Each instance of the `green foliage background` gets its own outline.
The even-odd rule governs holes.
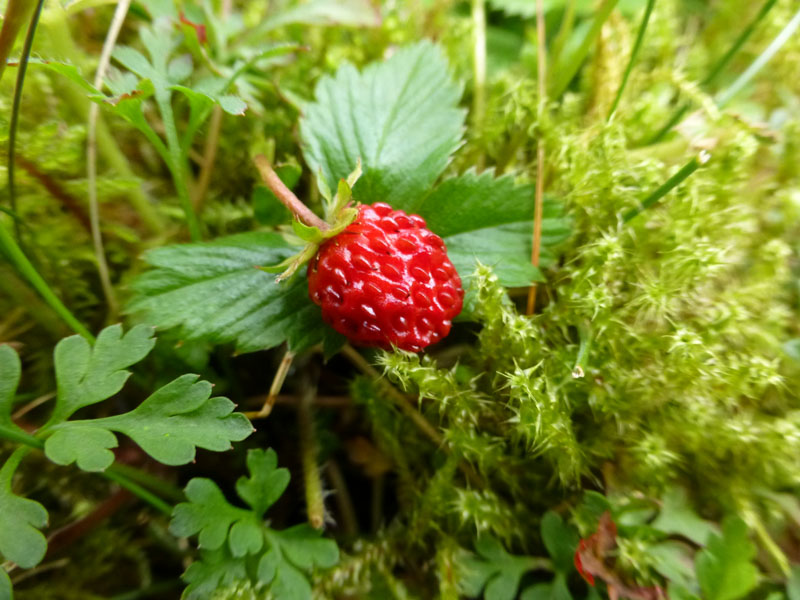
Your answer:
[[[252,552],[175,539],[201,530],[174,520],[133,502],[116,504],[107,483],[30,453],[0,502],[31,498],[50,511],[47,535],[79,523],[77,536],[53,539],[40,570],[0,569],[0,599],[9,573],[17,598],[176,598],[184,587],[177,579],[192,559],[185,581],[216,599],[290,597],[279,570],[295,572],[321,598],[594,598],[624,584],[630,598],[659,586],[673,598],[800,598],[800,346],[798,241],[800,228],[800,35],[794,34],[738,95],[718,106],[726,91],[796,16],[796,1],[775,0],[739,51],[710,82],[714,67],[763,8],[749,1],[657,0],[617,109],[609,119],[647,3],[642,0],[611,2],[544,0],[549,94],[537,97],[536,3],[511,0],[364,2],[133,2],[118,44],[147,52],[139,36],[162,15],[178,44],[150,87],[119,68],[141,66],[137,55],[118,50],[109,97],[139,89],[141,97],[103,109],[98,134],[100,216],[113,287],[127,314],[121,315],[104,298],[89,229],[86,165],[86,118],[92,101],[79,76],[91,80],[114,9],[108,2],[45,2],[33,56],[76,66],[75,71],[34,63],[28,69],[17,138],[17,209],[21,245],[60,299],[93,333],[121,319],[161,326],[157,344],[120,394],[80,415],[90,423],[114,423],[162,386],[188,372],[199,373],[244,410],[258,410],[287,345],[300,353],[276,408],[249,439],[224,455],[199,452],[196,464],[167,471],[126,442],[119,453],[162,480],[167,492],[213,479],[219,507],[248,521],[252,537],[268,540]],[[366,172],[353,191],[356,201],[388,200],[418,212],[445,238],[468,289],[467,310],[448,340],[422,356],[341,349],[343,340],[325,330],[297,278],[283,291],[252,265],[276,263],[293,253],[277,225],[288,220],[251,165],[254,153],[266,153],[295,192],[314,209],[321,206],[318,174],[331,187],[363,158]],[[17,422],[31,428],[49,421],[54,380],[53,347],[71,331],[7,261],[0,260],[0,343],[10,343],[23,359],[22,387],[10,390],[9,413],[44,397]],[[253,511],[233,503],[242,476],[268,446],[294,477],[268,516],[239,491]],[[339,543],[338,563],[330,545],[284,557],[280,539],[306,518],[304,499],[318,464],[325,490],[326,537]],[[588,587],[572,565],[579,538],[589,539],[608,510],[619,531],[606,565],[615,578]],[[539,147],[544,148],[544,249],[539,270],[527,263]],[[217,137],[210,118],[172,154],[155,149],[144,128],[166,136],[165,93],[180,136],[222,104]],[[186,202],[197,192],[209,142],[217,151],[208,187],[195,206],[203,242],[187,246]],[[628,223],[623,217],[702,151],[711,160]],[[7,148],[15,67],[8,67],[0,84],[0,145]],[[474,76],[475,15],[485,10],[487,75],[483,83]],[[71,462],[67,424],[46,455],[59,464]],[[112,427],[93,433],[105,438],[83,458],[106,463]],[[525,284],[538,280],[537,314],[524,316]],[[661,128],[686,101],[690,107],[676,127],[655,142]],[[0,169],[0,208],[11,210],[5,166]],[[304,429],[302,399],[315,391],[311,427]],[[413,85],[399,95],[379,96],[406,75]],[[175,25],[179,16],[205,26],[206,43],[193,26]],[[45,522],[30,504],[31,535]],[[144,125],[131,118],[130,107],[144,107]],[[304,544],[325,544],[303,529]],[[2,457],[11,456],[15,444],[1,442]],[[385,135],[372,145],[378,124]],[[312,468],[302,459],[313,448]]]

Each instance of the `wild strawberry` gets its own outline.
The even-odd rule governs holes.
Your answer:
[[[370,205],[362,205],[355,220],[340,233],[323,244],[308,266],[309,294],[312,300],[322,308],[323,320],[356,344],[389,349],[393,346],[415,353],[446,336],[450,332],[452,319],[462,310],[463,293],[460,278],[447,256],[444,240],[427,229],[424,219],[392,208],[383,202]]]

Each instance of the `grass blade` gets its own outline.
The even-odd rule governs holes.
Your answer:
[[[756,16],[742,32],[737,38],[729,49],[717,62],[706,77],[700,83],[702,88],[712,83],[726,67],[750,37],[758,25],[775,5],[778,0],[766,0],[766,1]],[[681,105],[673,114],[668,121],[650,140],[647,144],[653,144],[661,141],[672,128],[680,121],[690,108],[691,104],[687,102]]]
[[[551,92],[551,98],[559,98],[566,89],[581,66],[588,53],[591,46],[599,34],[603,25],[617,4],[618,0],[605,0],[595,16],[590,29],[579,47],[556,66],[552,71],[559,76],[554,80]]]
[[[731,86],[716,98],[717,105],[722,108],[731,100],[742,91],[753,78],[772,58],[791,37],[800,26],[800,10],[798,10],[790,21],[769,45],[756,59],[748,68],[748,69],[737,78]]]
[[[642,19],[632,51],[621,82],[615,98],[606,120],[610,122],[616,111],[627,83],[633,67],[638,57],[653,8],[655,4],[655,0],[648,0],[644,15]]]
[[[701,151],[698,156],[694,157],[688,162],[677,172],[642,201],[639,206],[631,209],[623,215],[623,222],[627,223],[655,204],[668,193],[687,178],[699,168],[707,163],[711,157],[709,153],[705,151]]]

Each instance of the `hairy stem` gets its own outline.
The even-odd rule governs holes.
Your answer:
[[[309,524],[316,529],[322,529],[325,522],[325,511],[322,482],[317,460],[318,452],[318,445],[314,428],[312,404],[316,391],[316,386],[309,381],[305,381],[298,406],[298,425],[300,436],[300,448],[304,482],[307,516]]]
[[[308,226],[317,228],[324,232],[329,229],[328,224],[318,217],[304,204],[297,197],[281,180],[272,168],[268,159],[263,155],[258,155],[254,157],[254,162],[264,182],[276,196],[280,202],[284,204],[298,220]]]

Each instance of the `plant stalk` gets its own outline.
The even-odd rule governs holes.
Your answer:
[[[325,231],[329,229],[329,225],[326,223],[315,214],[304,204],[297,197],[280,179],[272,168],[268,159],[264,155],[258,154],[253,160],[264,182],[276,196],[280,202],[284,204],[298,220],[308,226],[317,228],[321,231]]]
[[[92,103],[89,109],[87,132],[87,177],[91,230],[98,273],[103,291],[109,311],[108,320],[113,321],[118,313],[119,305],[111,282],[110,275],[103,244],[100,222],[97,192],[97,122],[100,108],[98,104]],[[115,44],[130,5],[130,0],[120,0],[113,17],[101,53],[93,85],[98,89],[102,88],[103,81],[110,62],[111,53]]]
[[[543,4],[543,0],[537,0],[537,75],[538,97],[538,115],[537,170],[535,190],[535,205],[531,259],[531,263],[538,268],[540,260],[541,232],[543,213],[544,163],[544,137],[541,129],[545,114],[546,106],[547,81],[546,76],[546,36]],[[534,314],[537,291],[537,286],[535,282],[528,288],[526,315]]]
[[[474,132],[481,136],[483,131],[486,109],[486,20],[484,0],[472,0],[473,40],[473,76],[474,82],[472,112],[472,119]],[[484,157],[482,151],[478,160],[477,167],[479,171],[483,169]]]
[[[259,411],[244,413],[250,419],[265,418],[270,414],[279,395],[282,387],[296,354],[287,349],[283,358],[273,379],[268,395]]]
[[[655,0],[648,0],[644,15],[642,19],[632,51],[621,82],[615,98],[607,117],[609,123],[615,114],[631,73],[641,48],[646,30],[655,4]]]
[[[300,448],[304,482],[307,516],[309,524],[316,529],[322,529],[325,523],[325,512],[323,488],[318,462],[318,446],[314,428],[312,404],[316,393],[316,387],[311,381],[305,381],[301,393],[297,416],[300,439]]]
[[[642,201],[639,206],[631,209],[623,215],[623,222],[626,223],[632,220],[645,210],[651,207],[678,185],[686,179],[699,168],[707,163],[711,157],[709,153],[705,151],[701,151],[699,155],[693,158],[663,184]]]

